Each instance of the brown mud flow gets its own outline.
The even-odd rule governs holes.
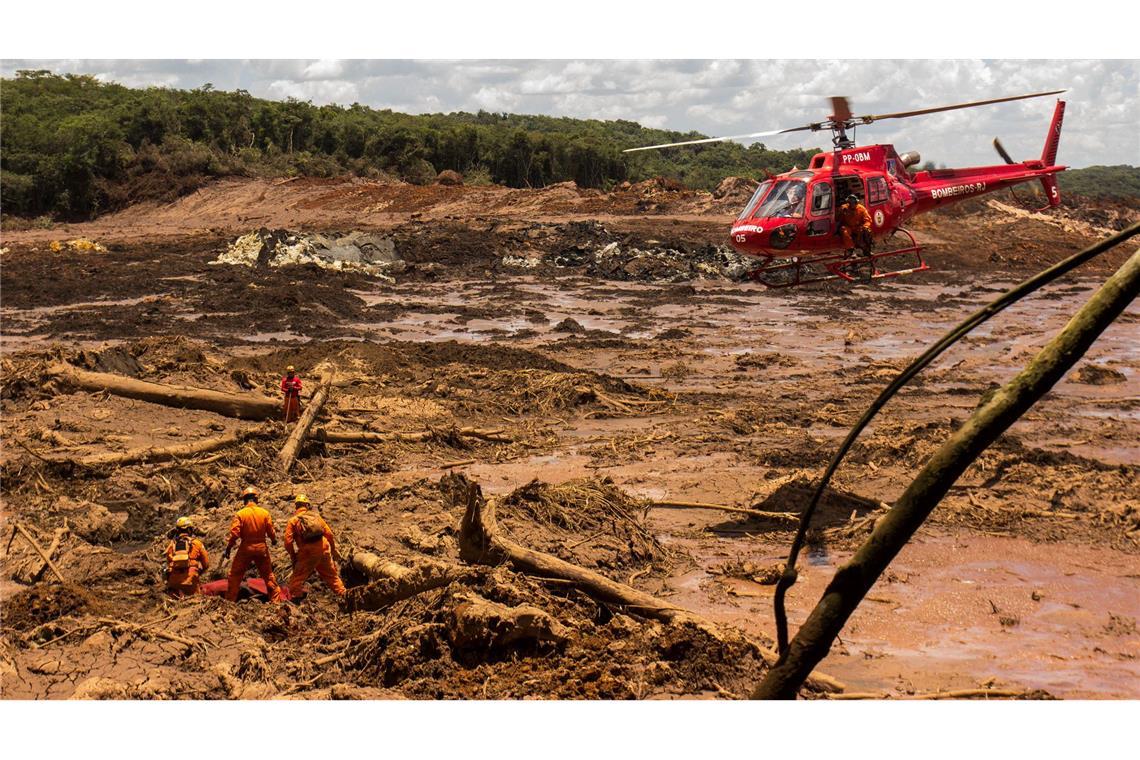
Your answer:
[[[987,205],[922,220],[934,273],[882,284],[776,292],[743,282],[719,249],[728,216],[692,194],[630,188],[608,197],[570,190],[385,189],[300,181],[267,190],[282,216],[258,220],[258,188],[226,183],[165,208],[135,209],[75,229],[6,234],[3,262],[3,528],[0,687],[8,698],[663,698],[744,696],[765,673],[773,582],[807,489],[860,412],[903,365],[941,331],[1041,263],[1063,257],[1112,225],[1118,210],[1085,209],[1084,216],[1045,221]],[[854,691],[898,696],[964,688],[1094,698],[1138,697],[1140,643],[1139,312],[1134,305],[1092,348],[1080,366],[971,467],[853,618],[821,669]],[[1112,259],[1011,308],[925,371],[863,436],[825,500],[789,602],[792,627],[802,621],[831,575],[930,454],[991,388],[1011,377],[1087,297]],[[220,558],[236,494],[253,482],[280,529],[303,490],[334,529],[345,557],[375,556],[418,577],[448,581],[396,600],[397,582],[346,563],[344,577],[361,603],[344,612],[318,581],[301,604],[166,599],[160,578],[166,533],[180,514],[193,517],[212,556],[208,580],[225,577]],[[274,468],[285,430],[241,437],[265,424],[67,388],[48,370],[60,360],[92,372],[235,393],[275,395],[283,366],[297,365],[311,394],[321,362],[337,365],[336,384],[312,435],[287,478]],[[461,469],[496,504],[499,529],[512,541],[692,611],[717,627],[664,624],[565,582],[464,560],[458,542],[463,509],[440,476]],[[403,265],[391,284],[359,271],[210,264],[235,240],[260,225],[343,232],[365,227],[390,238]],[[194,445],[231,435],[241,443],[179,458],[106,467],[83,463],[108,452]],[[108,252],[49,251],[51,236],[96,239]],[[65,576],[61,583],[24,538],[6,540],[19,522]],[[768,514],[657,506],[661,502],[704,502]],[[272,553],[279,578],[288,576],[288,560],[279,546]],[[233,217],[234,194],[249,194],[242,221]]]

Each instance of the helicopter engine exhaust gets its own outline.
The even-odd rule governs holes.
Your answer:
[[[904,167],[909,167],[918,164],[921,159],[919,152],[915,151],[908,151],[901,154],[899,158]]]

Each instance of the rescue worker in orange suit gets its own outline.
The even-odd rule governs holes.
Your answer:
[[[852,194],[847,197],[845,203],[839,207],[837,212],[839,232],[842,237],[843,247],[850,255],[856,247],[860,248],[864,256],[870,256],[873,243],[872,234],[872,221],[869,214],[856,195]]]
[[[203,543],[194,536],[194,528],[189,518],[179,517],[172,538],[165,551],[166,563],[166,589],[168,594],[177,597],[195,595],[199,593],[199,577],[209,566],[209,557]]]
[[[337,550],[333,533],[321,516],[312,510],[308,497],[302,493],[295,496],[295,515],[286,523],[284,544],[293,564],[293,571],[288,583],[291,599],[298,599],[303,592],[303,585],[314,570],[325,584],[339,597],[344,597],[346,589],[339,575],[337,564],[341,558]]]
[[[300,395],[302,387],[301,379],[296,375],[294,366],[290,365],[286,369],[286,374],[281,381],[281,390],[284,396],[284,406],[283,411],[285,423],[294,422],[299,416],[300,410]]]
[[[281,593],[274,574],[266,540],[275,545],[277,538],[270,513],[257,504],[258,491],[252,487],[247,487],[242,494],[243,507],[235,514],[231,523],[229,539],[222,559],[228,559],[235,545],[240,543],[229,573],[226,600],[237,601],[241,583],[250,566],[255,565],[266,586],[271,602],[281,601]]]

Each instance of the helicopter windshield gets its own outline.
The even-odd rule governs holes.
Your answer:
[[[805,182],[798,180],[782,180],[776,183],[764,202],[757,207],[751,216],[755,218],[790,217],[802,217],[804,208],[805,190]]]
[[[772,185],[772,181],[765,181],[759,185],[738,217],[738,219],[744,219],[753,215],[750,212],[764,196]]]

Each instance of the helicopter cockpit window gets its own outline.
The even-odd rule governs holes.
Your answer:
[[[763,198],[765,194],[772,185],[772,181],[765,181],[759,185],[737,219],[743,219],[754,215],[749,213],[755,208],[759,201]]]
[[[794,217],[803,217],[806,193],[806,185],[803,181],[795,180],[782,180],[775,183],[771,191],[765,199],[751,215],[755,218]]]
[[[820,215],[829,212],[832,206],[832,188],[830,182],[820,182],[814,186],[813,190],[811,210],[814,215]]]

